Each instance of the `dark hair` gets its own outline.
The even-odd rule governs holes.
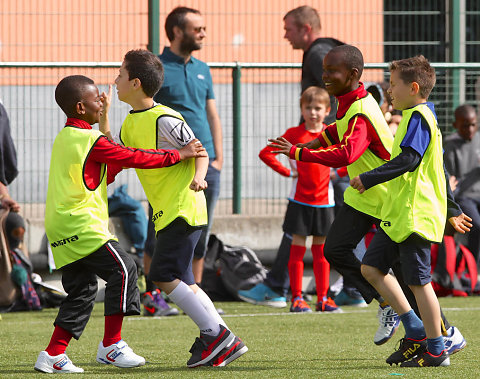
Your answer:
[[[466,104],[462,104],[456,108],[454,113],[455,119],[466,116],[470,113],[474,113],[476,116],[476,111],[474,107],[472,105]]]
[[[125,68],[129,76],[129,81],[138,78],[140,81],[144,92],[147,96],[152,97],[157,93],[163,83],[164,73],[163,65],[159,58],[148,50],[139,49],[137,50],[131,50],[124,56]]]
[[[430,64],[428,60],[423,55],[419,55],[414,57],[398,60],[391,62],[389,69],[390,72],[397,71],[401,80],[406,83],[410,83],[414,82],[418,83],[420,96],[427,100],[436,82],[436,76],[434,68]]]
[[[330,50],[328,54],[339,54],[342,56],[342,60],[345,65],[349,70],[356,69],[358,70],[358,79],[360,78],[363,72],[364,64],[363,54],[361,52],[356,46],[344,44],[344,45],[337,46]]]
[[[309,6],[301,6],[296,8],[286,13],[283,19],[284,21],[288,17],[292,17],[297,28],[300,28],[307,24],[311,26],[313,31],[321,31],[321,25],[320,18],[318,14],[317,10]]]
[[[55,99],[57,103],[64,113],[68,116],[74,115],[76,104],[83,99],[84,93],[87,87],[92,86],[96,86],[93,80],[85,76],[81,75],[72,75],[64,78],[59,82],[55,90]]]
[[[178,26],[181,30],[185,30],[186,20],[185,22],[185,17],[187,13],[201,14],[198,10],[191,8],[179,6],[172,10],[168,15],[165,22],[165,29],[167,37],[172,42],[174,38],[174,34],[173,30],[174,26]]]
[[[330,98],[328,93],[325,89],[315,86],[311,86],[307,88],[306,88],[302,94],[300,100],[300,107],[304,104],[310,103],[315,100],[320,102],[326,106],[328,108],[330,108]]]

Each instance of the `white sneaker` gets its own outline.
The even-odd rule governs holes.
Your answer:
[[[388,305],[384,307],[379,306],[377,317],[379,320],[379,326],[375,334],[374,339],[374,343],[377,345],[381,345],[387,342],[394,334],[398,328],[400,323],[399,317],[392,307]]]
[[[45,351],[40,352],[34,367],[35,370],[40,372],[47,373],[82,373],[85,371],[83,369],[75,366],[66,354],[62,354],[55,356],[51,356]]]
[[[121,340],[114,344],[107,347],[103,347],[103,341],[100,342],[99,345],[96,358],[97,362],[104,364],[111,364],[117,367],[124,368],[129,368],[134,367],[141,366],[145,365],[145,359],[139,355],[135,354],[125,341]]]
[[[445,348],[450,356],[451,355],[465,348],[466,344],[466,340],[457,328],[452,325],[447,331],[447,336],[443,336],[444,340]]]

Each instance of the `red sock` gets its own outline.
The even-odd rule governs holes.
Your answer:
[[[317,245],[312,245],[311,249],[313,258],[313,268],[315,279],[318,300],[318,302],[322,301],[326,299],[329,287],[329,282],[330,266],[328,262],[324,256],[324,244]]]
[[[290,252],[290,256],[288,264],[288,267],[290,279],[290,285],[292,293],[292,302],[295,297],[301,296],[302,288],[302,283],[304,267],[303,258],[306,250],[306,246],[291,245]]]
[[[105,326],[103,342],[104,347],[109,346],[121,340],[121,332],[124,314],[122,313],[106,316],[105,317]]]
[[[55,328],[48,346],[45,350],[50,356],[56,356],[65,353],[67,347],[69,343],[73,336],[72,334],[59,326],[55,326]]]

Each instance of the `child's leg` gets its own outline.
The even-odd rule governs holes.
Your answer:
[[[302,284],[304,267],[303,258],[306,250],[305,243],[306,237],[295,234],[293,234],[292,244],[290,250],[290,256],[288,264],[289,273],[290,279],[290,283],[292,294],[292,301],[297,297],[301,296],[302,290]]]
[[[427,338],[428,350],[432,355],[439,355],[445,348],[441,328],[441,320],[439,303],[434,291],[430,283],[422,286],[420,285],[414,285],[410,286],[415,296],[423,322]]]
[[[225,322],[217,311],[217,310],[213,303],[206,293],[205,293],[198,285],[194,284],[190,286],[197,297],[209,314],[215,319],[216,323],[220,324],[224,326],[228,329],[228,328]]]
[[[318,302],[327,300],[327,296],[329,285],[330,266],[328,262],[324,256],[324,248],[325,236],[314,236],[311,248],[313,259],[313,269],[315,278]]]
[[[193,291],[191,287],[193,283],[189,286],[184,282],[178,279],[171,282],[161,282],[153,281],[161,290],[166,292],[170,299],[188,315],[195,323],[199,328],[201,333],[211,335],[217,335],[220,330],[219,323],[205,308],[200,300]]]

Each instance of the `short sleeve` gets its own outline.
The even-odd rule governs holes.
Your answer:
[[[430,134],[430,129],[426,120],[422,117],[420,113],[414,112],[411,117],[408,126],[407,131],[400,145],[402,147],[409,147],[413,149],[417,152],[423,157],[424,154],[430,142],[431,137]]]
[[[168,116],[160,116],[157,121],[157,149],[167,149],[172,148],[179,149],[185,146],[192,141],[195,137],[194,133],[185,121],[179,118]]]
[[[213,88],[213,84],[210,70],[207,66],[207,81],[208,85],[207,90],[207,95],[206,100],[215,99],[214,91]]]

